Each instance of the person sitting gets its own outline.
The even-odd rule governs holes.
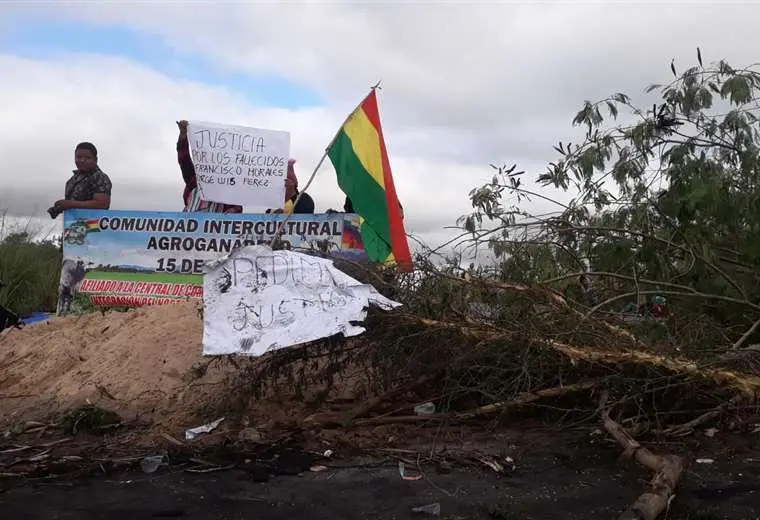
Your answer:
[[[47,210],[49,215],[54,219],[67,209],[101,209],[106,210],[110,207],[112,183],[109,177],[98,167],[98,156],[96,147],[90,142],[82,142],[75,147],[75,164],[77,168],[70,179],[65,184],[65,198],[57,201]]]
[[[288,162],[287,175],[285,181],[285,202],[283,208],[273,209],[266,210],[266,213],[303,214],[313,214],[315,210],[315,203],[309,194],[304,192],[299,199],[298,181],[294,169],[295,160],[291,158]]]
[[[183,193],[184,208],[183,212],[203,212],[226,213],[242,213],[243,208],[239,205],[233,205],[202,200],[201,197],[201,191],[198,187],[195,168],[190,154],[189,143],[187,135],[188,121],[182,120],[177,122],[179,129],[179,135],[177,143],[177,155],[178,161],[185,185]]]

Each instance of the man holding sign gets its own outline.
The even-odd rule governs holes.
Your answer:
[[[242,213],[242,206],[206,201],[201,199],[201,192],[198,186],[195,167],[190,152],[187,133],[188,125],[188,121],[182,120],[177,123],[179,130],[179,137],[177,143],[177,151],[178,161],[185,184],[183,195],[185,206],[183,211],[215,212],[228,213]]]

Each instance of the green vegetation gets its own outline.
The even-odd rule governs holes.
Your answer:
[[[34,240],[34,234],[30,230],[20,229],[7,230],[0,224],[0,278],[5,284],[0,290],[0,304],[22,316],[33,311],[55,312],[57,302],[57,293],[60,274],[61,261],[60,242],[54,239]]]
[[[719,351],[760,341],[755,323],[760,317],[760,111],[760,67],[735,68],[723,61],[707,67],[698,51],[695,65],[679,74],[671,63],[672,81],[648,87],[641,108],[627,95],[619,92],[597,102],[585,102],[572,122],[586,133],[575,143],[558,143],[554,148],[559,155],[536,180],[538,185],[555,188],[556,201],[523,182],[524,174],[516,166],[498,167],[492,181],[470,193],[475,211],[460,220],[470,239],[489,248],[497,262],[490,275],[502,280],[521,281],[557,288],[580,303],[577,276],[588,271],[599,305],[587,303],[590,313],[619,312],[626,303],[662,294],[679,317],[670,323],[669,336],[700,350]],[[525,211],[526,200],[544,207],[538,212]]]

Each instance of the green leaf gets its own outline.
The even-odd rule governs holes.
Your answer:
[[[609,101],[606,103],[611,116],[612,117],[616,119],[618,115],[618,111],[616,106],[611,102]]]
[[[738,105],[748,103],[752,98],[752,93],[749,81],[743,75],[735,75],[726,81],[721,89],[721,95],[725,98],[727,97],[733,104]]]

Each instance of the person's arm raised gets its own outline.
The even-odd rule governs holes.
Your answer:
[[[177,122],[179,130],[179,135],[177,143],[177,157],[181,172],[185,183],[188,187],[193,188],[196,186],[196,174],[189,147],[189,143],[187,135],[188,121],[182,120]]]

